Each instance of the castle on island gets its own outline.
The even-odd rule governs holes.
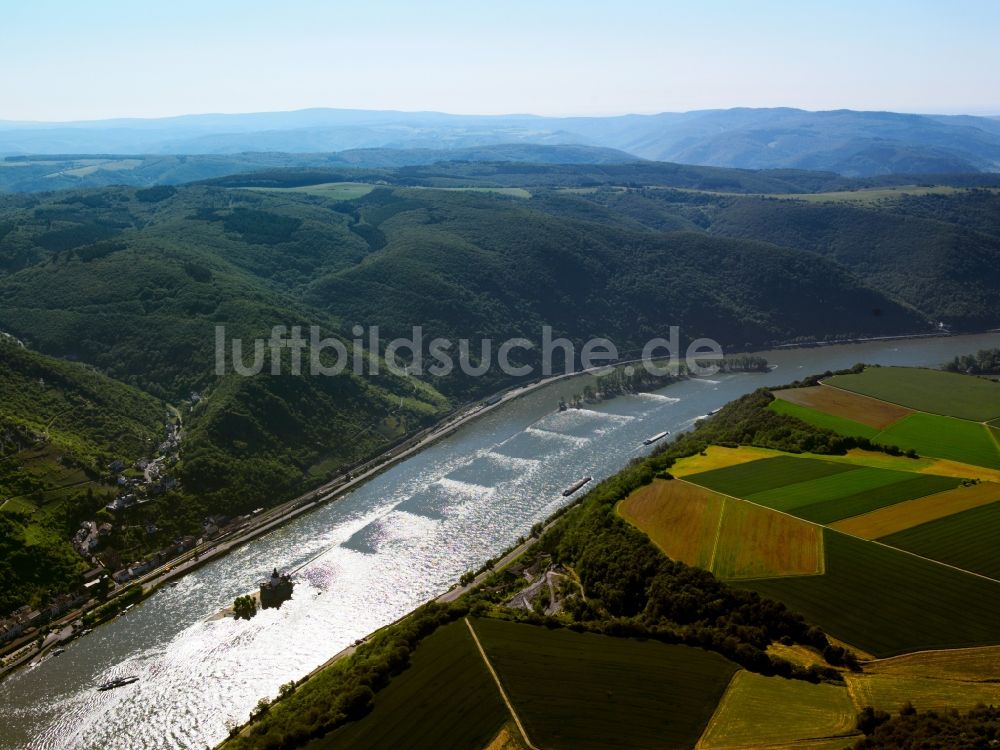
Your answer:
[[[292,596],[293,585],[291,575],[287,573],[280,575],[275,567],[270,578],[260,584],[259,591],[261,608],[280,607],[281,604]]]

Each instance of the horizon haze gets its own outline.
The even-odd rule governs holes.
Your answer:
[[[966,0],[944,7],[933,3],[890,0],[874,5],[853,0],[832,6],[800,6],[770,0],[752,5],[723,0],[693,5],[639,1],[609,7],[593,2],[532,4],[517,0],[500,8],[468,7],[448,0],[412,7],[397,0],[345,7],[306,0],[282,4],[179,1],[166,6],[125,4],[119,0],[84,7],[61,0],[47,0],[5,10],[6,37],[0,64],[19,73],[0,82],[0,120],[57,122],[128,117],[164,117],[180,113],[288,111],[312,107],[462,112],[470,115],[533,112],[550,117],[689,111],[715,108],[792,106],[812,110],[853,109],[955,114],[1000,114],[1000,96],[992,82],[1000,57],[991,32],[1000,22],[1000,6],[983,0]]]

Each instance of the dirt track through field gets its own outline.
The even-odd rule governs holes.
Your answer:
[[[466,624],[484,663],[489,671],[497,687],[498,691],[517,727],[523,739],[526,746],[531,750],[541,750],[532,744],[525,730],[521,720],[515,710],[500,681],[499,677],[481,644],[472,624],[468,618],[463,618]]]

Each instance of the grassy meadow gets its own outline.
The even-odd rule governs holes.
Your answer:
[[[920,454],[980,465],[990,468],[1000,469],[1000,448],[985,425],[953,418],[924,413],[913,413],[876,435],[874,441],[882,444],[895,445],[904,450],[913,449]]]

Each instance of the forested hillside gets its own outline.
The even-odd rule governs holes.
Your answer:
[[[0,593],[0,615],[25,602],[40,601],[45,591],[71,588],[89,566],[74,550],[69,541],[82,521],[91,517],[116,494],[107,465],[116,460],[130,463],[146,455],[159,440],[165,420],[163,404],[154,398],[111,379],[90,367],[40,355],[5,337],[0,337],[0,550],[0,578],[5,582]]]
[[[579,345],[596,335],[613,339],[621,354],[635,356],[646,341],[680,325],[682,345],[699,336],[711,336],[731,351],[784,342],[928,332],[940,321],[958,330],[995,326],[1000,250],[993,192],[952,187],[937,195],[886,189],[890,197],[876,201],[828,200],[809,191],[844,187],[837,176],[796,172],[766,173],[659,165],[456,164],[337,173],[296,170],[256,174],[207,184],[11,195],[0,198],[0,327],[39,352],[97,368],[141,400],[162,400],[178,408],[185,421],[177,488],[134,513],[136,522],[170,520],[170,529],[198,529],[208,513],[241,513],[291,497],[437,419],[449,409],[512,383],[495,368],[484,377],[400,377],[387,373],[328,377],[216,375],[216,325],[225,325],[227,338],[267,339],[273,326],[314,325],[353,352],[353,326],[380,326],[383,344],[422,325],[425,342],[437,336],[471,339],[475,363],[480,339],[527,338],[539,344],[543,324]],[[522,360],[539,373],[537,348]],[[783,198],[745,195],[766,189]],[[351,181],[323,186],[338,175]]]

